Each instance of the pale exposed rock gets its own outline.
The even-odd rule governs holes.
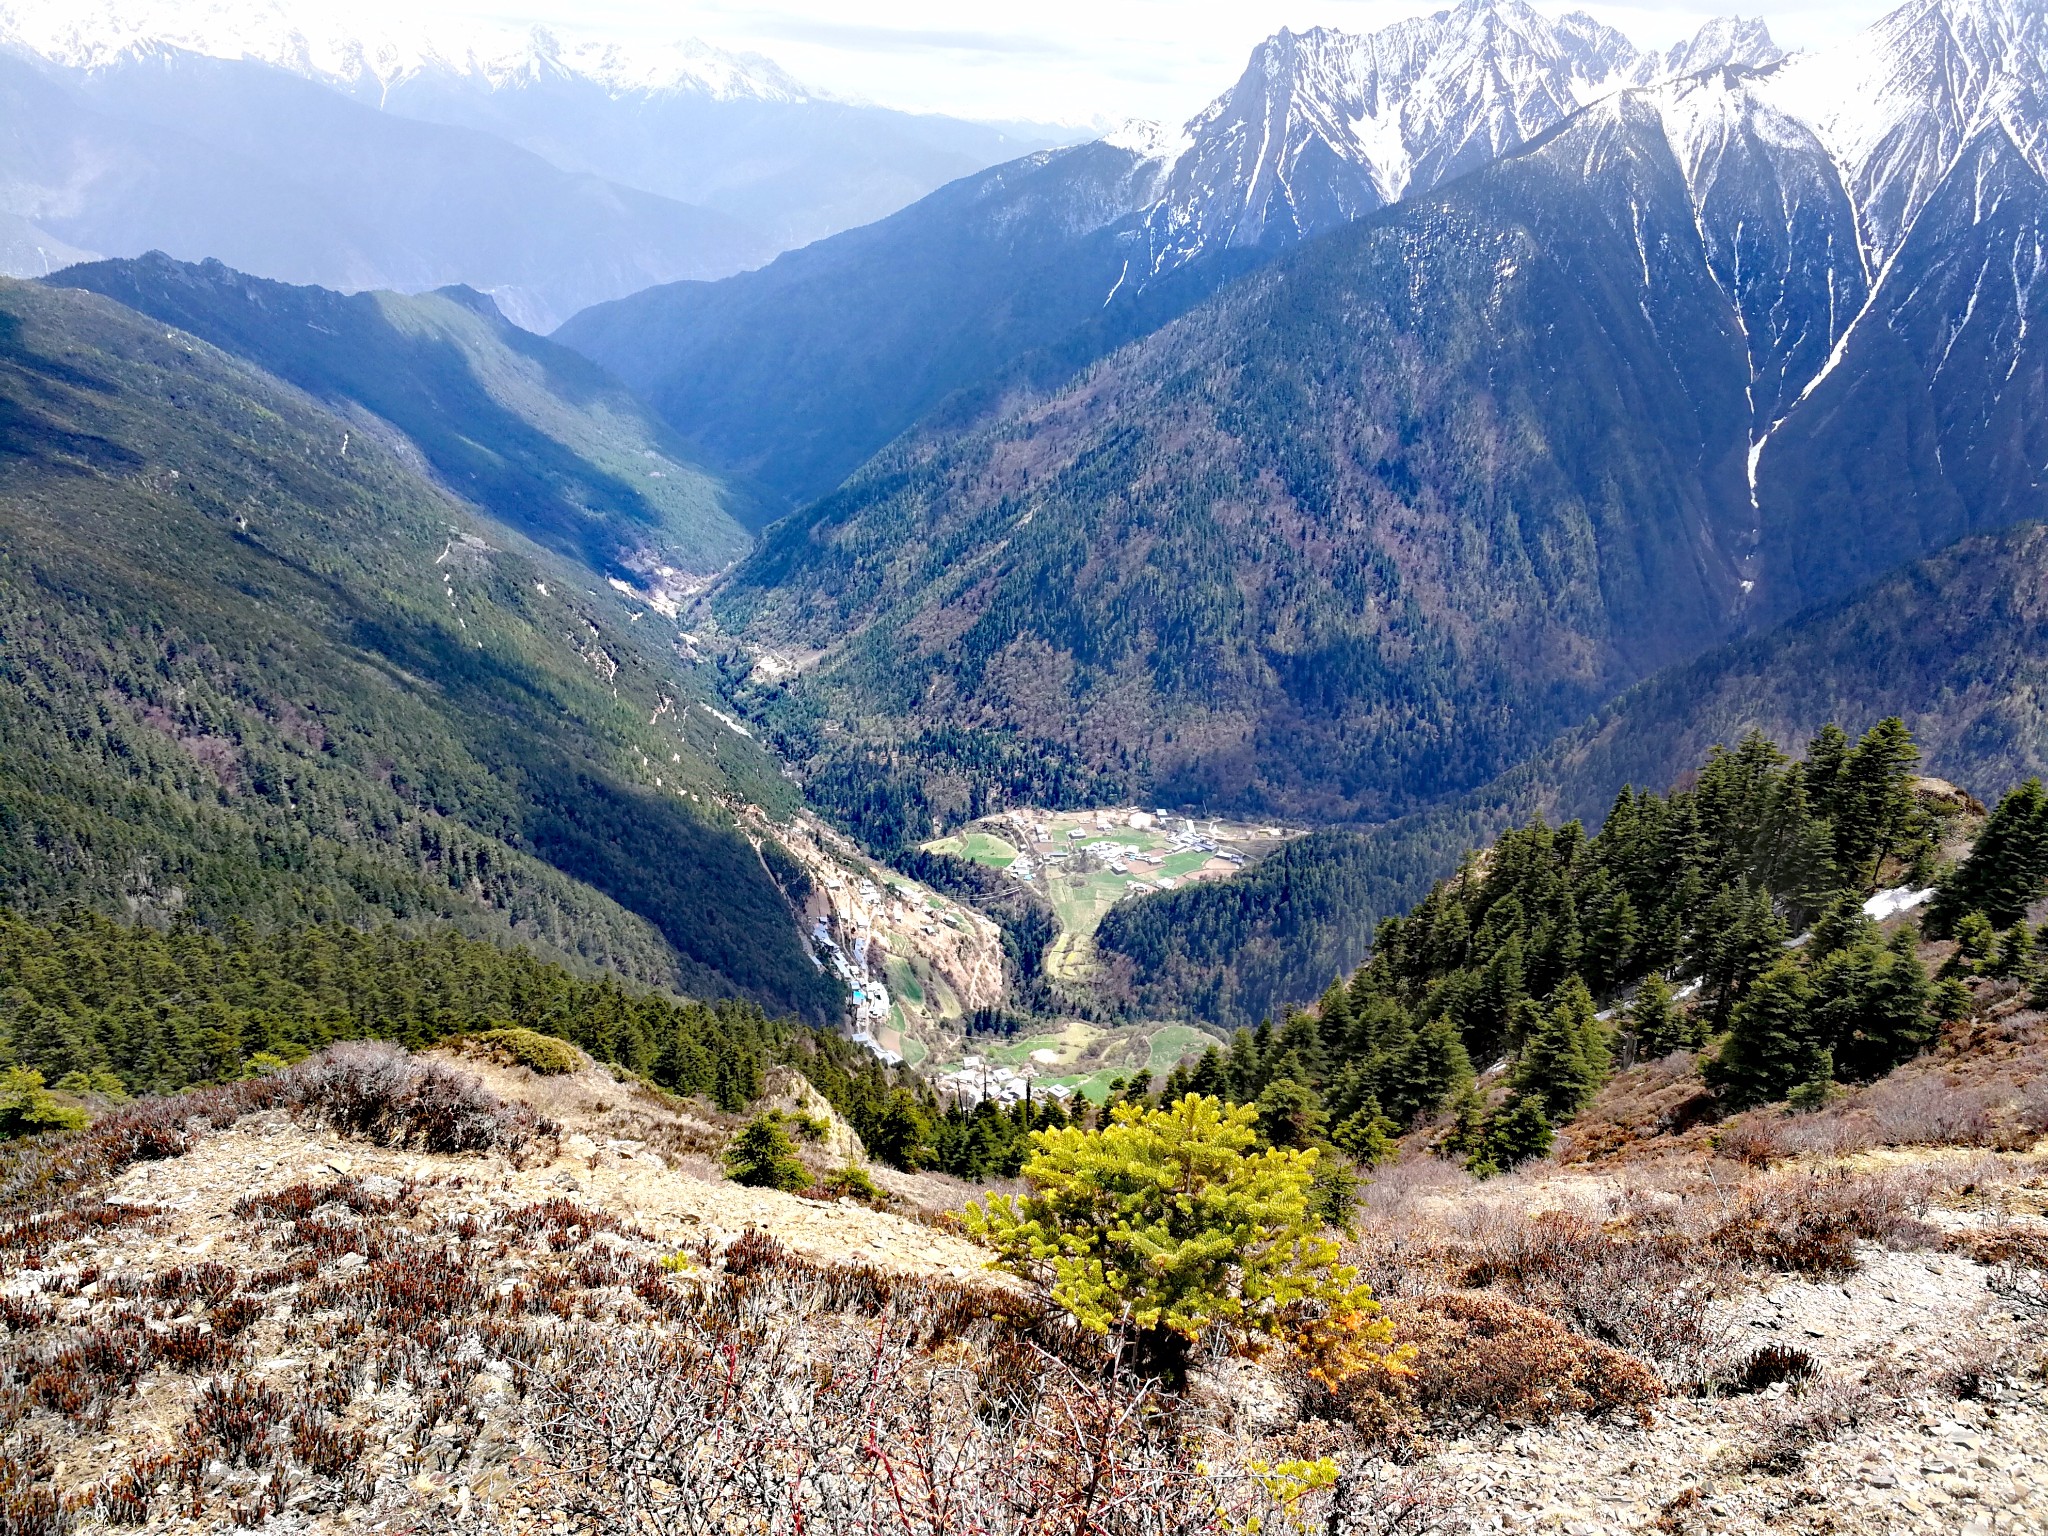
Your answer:
[[[820,1141],[799,1143],[799,1151],[807,1161],[828,1168],[865,1165],[867,1153],[858,1135],[805,1076],[790,1067],[774,1067],[766,1074],[763,1108],[808,1119],[826,1128]]]

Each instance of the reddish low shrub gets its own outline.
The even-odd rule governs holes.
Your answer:
[[[255,1466],[263,1460],[265,1447],[272,1431],[282,1423],[286,1409],[282,1396],[262,1383],[240,1375],[227,1382],[216,1379],[208,1382],[199,1395],[187,1432],[192,1439],[217,1451],[224,1460]]]
[[[1834,1277],[1854,1273],[1859,1267],[1856,1243],[1911,1245],[1932,1240],[1933,1234],[1913,1215],[1911,1194],[1898,1179],[1831,1172],[1759,1181],[1743,1188],[1733,1209],[1704,1235],[1708,1245],[1739,1266],[1818,1277]]]
[[[551,1134],[554,1127],[523,1105],[509,1104],[488,1092],[475,1078],[439,1062],[414,1058],[396,1047],[376,1042],[355,1042],[335,1046],[268,1081],[277,1084],[282,1102],[299,1112],[317,1116],[344,1133],[361,1136],[382,1145],[410,1147],[437,1153],[494,1150],[517,1153],[536,1137]]]
[[[1542,1311],[1485,1291],[1449,1291],[1384,1304],[1398,1344],[1407,1347],[1405,1364],[1368,1371],[1339,1385],[1337,1404],[1367,1431],[1397,1437],[1414,1424],[1454,1429],[1485,1421],[1515,1425],[1544,1423],[1568,1414],[1639,1413],[1664,1394],[1663,1383],[1650,1367],[1630,1355],[1576,1333]]]

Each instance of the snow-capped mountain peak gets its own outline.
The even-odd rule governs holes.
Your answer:
[[[1152,119],[1128,119],[1103,136],[1101,142],[1113,148],[1125,150],[1147,161],[1168,161],[1177,159],[1191,144],[1185,129],[1175,129]]]
[[[0,0],[0,44],[69,68],[98,71],[167,48],[219,59],[259,62],[360,94],[380,94],[409,79],[437,75],[481,83],[493,89],[556,78],[585,79],[616,95],[690,93],[718,99],[805,100],[816,96],[767,59],[725,52],[695,39],[653,42],[568,34],[541,28],[413,23],[390,19],[349,23],[329,13],[302,13],[276,0]]]
[[[2048,9],[2037,0],[1912,0],[1836,47],[1791,59],[1770,73],[1759,88],[1775,106],[1812,126],[1845,173],[1874,266],[1880,265],[1898,248],[1920,210],[1964,149],[1991,126],[1999,124],[2044,175],[2043,126],[2048,123]]]
[[[1239,81],[1189,122],[1160,201],[1148,216],[1149,266],[1156,275],[1209,250],[1300,238],[1358,217],[1510,152],[1596,99],[1677,74],[1730,66],[1757,67],[1782,58],[1762,21],[1717,18],[1667,54],[1644,53],[1620,33],[1581,12],[1550,18],[1521,0],[1461,0],[1454,8],[1359,35],[1333,29],[1283,30],[1258,46]]]

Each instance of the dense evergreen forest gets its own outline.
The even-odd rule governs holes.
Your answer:
[[[1341,1215],[1350,1161],[1370,1163],[1420,1118],[1444,1116],[1438,1146],[1484,1172],[1541,1152],[1616,1066],[1685,1048],[1703,1051],[1703,1074],[1727,1106],[1823,1096],[1832,1082],[1876,1078],[1924,1048],[1941,1023],[1971,1006],[1957,979],[1981,973],[2048,987],[2027,910],[2048,892],[2048,793],[2032,780],[2003,797],[1964,858],[1941,866],[1963,805],[1914,791],[1914,741],[1897,720],[1883,721],[1856,742],[1829,726],[1795,762],[1757,733],[1710,756],[1691,785],[1664,796],[1624,789],[1597,834],[1536,821],[1508,833],[1375,932],[1371,959],[1279,1024],[1263,1023],[1155,1083],[1140,1076],[1118,1090],[1129,1101],[1201,1092],[1259,1106],[1261,1131],[1274,1144],[1338,1147],[1319,1196]],[[657,1085],[739,1112],[759,1096],[765,1066],[798,1066],[886,1163],[977,1178],[1015,1173],[1033,1129],[1067,1122],[1057,1104],[942,1108],[928,1084],[796,1019],[774,1020],[751,1002],[691,1002],[442,930],[430,937],[332,924],[265,931],[237,919],[210,933],[185,916],[164,925],[125,923],[77,908],[50,919],[0,913],[0,1066],[30,1068],[61,1088],[115,1094],[161,1092],[237,1076],[347,1038],[379,1037],[418,1047],[458,1034],[512,1025],[558,1036]],[[1940,878],[1927,926],[1959,942],[1941,978],[1925,973],[1911,924],[1883,939],[1860,908],[1876,883]],[[1477,1094],[1474,1067],[1506,1059],[1505,1096]]]
[[[1663,795],[1624,789],[1597,834],[1536,821],[1510,832],[1432,889],[1408,914],[1379,923],[1368,962],[1277,1027],[1267,1022],[1169,1075],[1161,1092],[1205,1091],[1263,1106],[1269,1136],[1296,1142],[1325,1136],[1364,1157],[1422,1116],[1455,1111],[1445,1146],[1487,1169],[1540,1152],[1619,1062],[1705,1047],[1704,1074],[1728,1106],[1823,1095],[1832,1082],[1876,1078],[1925,1047],[1942,1020],[1968,1011],[1956,977],[1980,973],[2039,981],[2026,909],[2048,892],[2048,795],[2032,780],[2004,797],[1967,856],[1943,876],[1928,926],[1963,942],[1943,981],[1926,975],[1911,925],[1882,940],[1861,904],[1877,883],[1931,881],[1961,805],[1913,792],[1916,746],[1900,721],[1888,718],[1853,743],[1836,727],[1823,728],[1796,763],[1758,733],[1710,756],[1691,786]],[[1506,1058],[1508,1096],[1489,1107],[1473,1093],[1474,1068]]]
[[[420,1049],[457,1035],[514,1026],[570,1040],[594,1057],[678,1094],[701,1096],[728,1113],[743,1111],[762,1094],[765,1068],[783,1063],[800,1069],[879,1157],[895,1166],[977,1177],[1015,1173],[1030,1129],[1067,1122],[1055,1103],[941,1109],[928,1085],[836,1035],[789,1018],[773,1019],[751,1002],[682,1000],[606,978],[587,979],[537,957],[442,930],[428,937],[332,924],[265,933],[239,921],[216,934],[183,920],[164,928],[121,923],[84,911],[39,921],[0,911],[0,1068],[27,1068],[58,1089],[112,1096],[171,1092],[288,1062],[338,1040],[378,1038]]]
[[[0,892],[14,911],[51,913],[72,902],[119,917],[293,929],[311,923],[441,925],[695,997],[748,996],[772,1011],[836,1017],[840,988],[811,962],[776,881],[721,803],[731,797],[786,811],[795,796],[768,754],[697,706],[689,677],[625,613],[513,535],[452,500],[369,435],[243,365],[93,294],[0,284],[0,774]]]
[[[38,921],[0,911],[0,1064],[38,1070],[53,1085],[124,1094],[160,1093],[237,1077],[266,1063],[292,1060],[340,1039],[379,1038],[418,1048],[464,1033],[514,1025],[570,1040],[588,1053],[681,1094],[701,1094],[728,1112],[743,1109],[760,1095],[766,1066],[795,1064],[855,1123],[876,1124],[894,1086],[879,1063],[851,1043],[743,1001],[691,1002],[605,978],[587,979],[520,949],[509,950],[444,929],[428,937],[409,936],[389,926],[370,931],[334,924],[263,933],[240,921],[215,934],[182,920],[164,928],[120,923],[86,912]]]

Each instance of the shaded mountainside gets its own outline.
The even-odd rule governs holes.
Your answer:
[[[1002,791],[958,744],[1017,736],[1073,783],[1099,782],[1119,796],[1321,821],[1382,820],[1485,783],[1641,676],[1866,585],[1904,562],[2048,511],[2048,379],[2037,255],[2046,181],[2004,123],[1988,126],[1920,198],[1908,235],[1875,281],[1865,277],[1852,184],[1825,143],[1747,71],[1719,70],[1605,98],[1521,153],[1304,246],[1049,395],[1014,397],[1000,417],[964,433],[937,422],[892,446],[835,493],[777,527],[714,599],[720,623],[811,668],[772,703],[795,756],[827,764],[853,739],[942,747],[927,778],[967,784],[926,793],[941,820]]]
[[[914,727],[1016,737],[1147,797],[1295,816],[1381,818],[1486,781],[1637,676],[1711,645],[1736,622],[1749,503],[1744,477],[1748,371],[1739,322],[1712,281],[1685,180],[1651,107],[1633,99],[1580,118],[1543,148],[1313,243],[1099,367],[1068,389],[963,438],[910,440],[877,459],[837,493],[775,528],[715,598],[720,622],[770,646],[839,647],[791,689],[785,713],[815,712],[807,756],[830,756],[842,721],[870,737]]]
[[[1378,920],[1408,908],[1465,853],[1534,816],[1596,823],[1625,784],[1658,791],[1680,781],[1718,743],[1733,744],[1752,728],[1780,741],[1804,741],[1830,720],[1856,732],[1893,714],[1905,720],[1921,747],[1925,769],[1987,797],[2048,765],[2048,528],[2033,524],[1998,536],[1975,538],[1766,634],[1734,643],[1641,683],[1529,762],[1457,801],[1369,831],[1325,831],[1294,842],[1230,881],[1140,898],[1111,909],[1097,935],[1104,956],[1129,957],[1141,1006],[1234,1025],[1308,998],[1365,958]]]
[[[75,266],[50,279],[58,285],[89,289],[200,337],[337,406],[357,405],[405,433],[447,486],[543,546],[602,573],[641,577],[663,566],[696,573],[715,571],[745,551],[750,541],[729,510],[733,499],[720,483],[686,463],[672,433],[589,360],[509,324],[487,297],[463,288],[413,296],[379,292],[348,294],[251,278],[213,261],[191,266],[154,253],[141,259]]]
[[[1760,580],[1760,597],[1778,613],[1848,587],[1969,534],[2048,513],[2048,352],[2041,340],[2048,314],[2048,180],[1996,124],[1971,141],[1932,191],[1834,361],[1765,440],[1759,458],[1760,539],[1774,558]]]
[[[461,506],[372,440],[269,377],[99,296],[7,282],[0,292],[0,768],[0,880],[17,910],[73,903],[141,919],[441,923],[654,984],[824,1016],[838,989],[816,970],[760,857],[716,803],[736,793],[775,808],[789,799],[771,759],[714,720],[609,597],[586,599],[573,574]]]

